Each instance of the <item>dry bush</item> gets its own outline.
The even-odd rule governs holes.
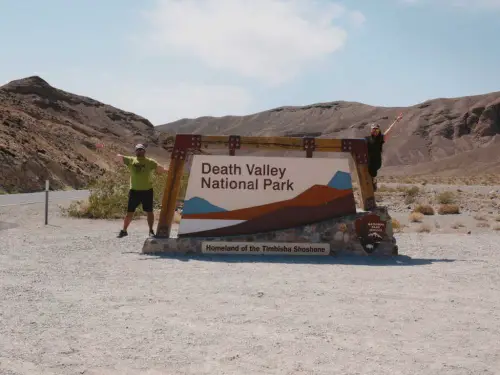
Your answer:
[[[457,222],[455,223],[451,226],[453,229],[457,229],[465,227],[465,225],[461,223]]]
[[[422,222],[424,215],[422,213],[416,212],[414,212],[410,214],[409,217],[410,222],[414,222],[414,223],[418,222]]]
[[[402,231],[402,226],[400,222],[396,219],[392,218],[392,227],[394,232],[398,232]]]
[[[500,215],[496,217],[495,220],[495,221],[500,222]]]
[[[456,194],[450,191],[446,191],[438,194],[436,198],[437,202],[443,205],[450,205],[455,203],[456,201]]]
[[[474,216],[474,219],[478,221],[487,221],[487,219],[485,215],[481,214],[478,214]]]
[[[416,186],[410,186],[412,187],[404,188],[403,193],[404,191],[405,198],[404,200],[405,204],[409,204],[414,203],[416,199],[420,192],[420,189]]]
[[[413,212],[420,213],[424,215],[434,215],[435,213],[434,209],[431,205],[427,204],[419,204],[414,208]]]
[[[379,185],[377,189],[377,192],[380,193],[394,193],[398,191],[398,189],[397,188],[389,187],[385,185]]]
[[[476,225],[477,227],[482,228],[486,228],[490,227],[490,224],[486,222],[482,221],[479,221]]]
[[[417,230],[417,232],[422,233],[427,233],[431,232],[431,228],[430,225],[426,224],[422,224]]]
[[[500,225],[495,225],[493,228],[493,230],[498,231],[500,231]]]
[[[458,205],[452,204],[441,204],[438,209],[438,213],[441,215],[445,215],[460,214],[460,208]]]
[[[438,176],[403,176],[405,177],[397,176],[380,176],[380,182],[384,182],[415,183],[422,183],[448,185],[500,185],[500,174],[480,174],[482,175],[466,176],[460,177],[456,176],[452,177]]]
[[[72,203],[67,209],[63,209],[63,213],[71,217],[99,219],[113,219],[122,218],[126,212],[128,198],[130,173],[127,168],[122,166],[116,170],[107,172],[103,175],[92,182],[89,187],[90,193],[88,200]],[[154,210],[160,210],[162,197],[167,178],[167,174],[158,175],[154,172],[153,176],[154,202]],[[182,181],[179,199],[183,199],[187,183],[187,176],[184,176]],[[135,216],[139,217],[145,214],[139,205]]]

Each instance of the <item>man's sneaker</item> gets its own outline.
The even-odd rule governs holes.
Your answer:
[[[153,230],[151,229],[149,232],[149,236],[151,237],[155,237],[156,236]]]
[[[121,230],[120,231],[117,237],[120,238],[122,238],[128,235],[127,231]]]

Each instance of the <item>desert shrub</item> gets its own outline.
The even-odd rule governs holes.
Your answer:
[[[439,206],[438,213],[441,215],[460,214],[460,209],[458,205],[452,204],[443,204]]]
[[[500,231],[500,225],[495,225],[493,228],[493,230],[498,231]]]
[[[425,204],[419,204],[414,208],[413,212],[420,213],[424,215],[434,215],[435,213],[434,209],[431,205]]]
[[[420,190],[418,186],[412,186],[406,189],[406,194],[407,196],[411,196],[415,197],[419,194]]]
[[[405,204],[409,204],[414,203],[417,197],[420,192],[420,189],[416,186],[412,186],[408,188],[404,188],[403,193],[404,191],[405,200],[404,198]]]
[[[455,203],[456,199],[454,192],[446,191],[438,194],[436,198],[437,202],[443,205],[450,205],[454,203]]]
[[[450,226],[454,229],[457,229],[465,227],[465,225],[461,223],[457,222],[451,225],[453,226]]]
[[[417,232],[422,233],[427,233],[431,232],[431,228],[430,225],[426,224],[422,224],[417,230]]]
[[[119,169],[107,172],[89,185],[90,194],[88,200],[75,202],[64,210],[66,214],[72,217],[99,219],[111,219],[122,218],[126,211],[129,188],[129,170],[125,167],[120,167]],[[154,209],[159,210],[161,206],[162,197],[167,178],[167,174],[159,175],[153,173],[154,205]],[[187,185],[187,176],[184,176],[181,185],[181,191],[178,199],[183,199]],[[140,216],[144,215],[143,208],[139,206],[136,212],[136,216]]]
[[[486,228],[490,227],[490,224],[486,222],[482,221],[479,221],[476,225],[477,227],[482,228]]]
[[[416,212],[414,212],[409,215],[409,220],[412,222],[422,222],[424,215],[422,213]]]
[[[392,227],[394,232],[400,232],[402,230],[402,226],[400,222],[396,219],[392,218]]]

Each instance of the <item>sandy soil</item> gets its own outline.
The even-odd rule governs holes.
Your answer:
[[[119,240],[114,237],[121,222],[77,221],[60,218],[55,207],[51,208],[50,226],[43,226],[43,205],[0,208],[0,281],[2,300],[0,308],[0,373],[8,375],[59,374],[323,374],[497,374],[500,367],[500,314],[498,234],[494,232],[473,235],[400,233],[397,238],[402,256],[389,260],[353,258],[254,258],[250,257],[160,258],[139,254],[147,231],[145,221],[133,222],[129,237]]]
[[[441,185],[434,185],[381,183],[376,194],[378,204],[389,207],[391,216],[399,221],[403,227],[403,232],[417,232],[424,227],[435,233],[488,233],[500,231],[500,186]],[[449,193],[453,201],[451,204],[459,206],[459,214],[442,215],[438,213],[441,205],[440,195]],[[415,217],[412,213],[418,205],[431,206],[434,210],[434,214],[425,216],[418,221],[414,222]],[[416,189],[417,193],[410,196],[409,189]]]

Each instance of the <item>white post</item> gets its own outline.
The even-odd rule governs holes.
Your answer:
[[[49,224],[48,223],[48,209],[49,191],[49,180],[46,180],[45,189],[45,225]]]

